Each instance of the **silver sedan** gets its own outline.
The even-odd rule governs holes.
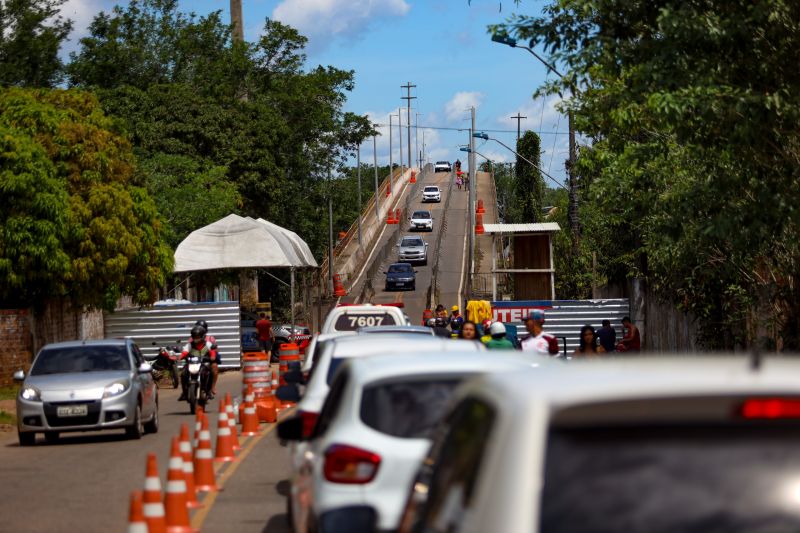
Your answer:
[[[146,432],[156,432],[158,428],[158,391],[151,374],[151,368],[134,342],[129,339],[67,342],[47,345],[36,356],[28,376],[21,371],[15,373],[13,378],[23,382],[16,400],[19,442],[21,446],[34,445],[36,433],[44,433],[46,440],[55,442],[61,432],[88,431],[111,429],[123,429],[129,437],[138,439]]]

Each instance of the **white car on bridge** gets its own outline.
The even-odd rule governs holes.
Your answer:
[[[412,484],[399,531],[588,533],[623,531],[630,533],[688,531],[795,531],[800,520],[800,455],[796,452],[800,436],[800,361],[768,359],[755,368],[744,358],[687,356],[632,359],[585,360],[544,366],[540,369],[488,374],[469,382],[456,393],[454,404]]]
[[[441,191],[439,187],[434,185],[430,185],[423,188],[422,197],[422,202],[441,202]]]
[[[344,531],[338,524],[361,524],[373,518],[374,528],[381,531],[397,529],[409,485],[420,462],[430,445],[430,438],[437,427],[454,389],[463,381],[478,374],[499,369],[519,370],[539,364],[521,354],[486,356],[474,351],[456,353],[424,352],[416,355],[412,365],[407,354],[348,359],[337,372],[309,443],[307,451],[293,481],[291,496],[295,531]],[[304,420],[300,417],[283,422],[279,427],[281,438],[296,440],[303,438]]]

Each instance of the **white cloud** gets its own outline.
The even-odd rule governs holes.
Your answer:
[[[298,29],[302,33],[308,37],[311,50],[323,48],[333,39],[353,40],[366,31],[375,19],[406,16],[411,6],[404,0],[284,0],[272,11],[273,18]]]
[[[462,91],[457,93],[445,104],[444,111],[446,119],[451,123],[460,122],[469,117],[468,112],[470,107],[479,107],[484,98],[484,94],[479,92]]]

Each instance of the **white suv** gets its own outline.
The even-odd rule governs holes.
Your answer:
[[[441,192],[438,186],[425,186],[422,193],[422,202],[441,202]]]
[[[362,523],[356,513],[375,515],[375,527],[380,531],[397,529],[409,485],[417,467],[430,445],[430,439],[444,412],[453,390],[465,379],[486,372],[501,369],[523,369],[537,363],[530,358],[517,354],[488,357],[473,351],[461,353],[430,352],[417,355],[412,365],[408,355],[386,355],[378,357],[351,358],[338,370],[314,431],[303,465],[293,483],[293,515],[301,532],[303,526],[328,532],[331,523]],[[278,427],[281,438],[302,438],[303,419],[289,419]]]
[[[515,372],[489,374],[469,382],[456,393],[455,402],[409,490],[410,494],[399,531],[588,533],[622,531],[628,533],[688,531],[719,532],[796,531],[800,522],[800,455],[800,361],[768,359],[754,370],[745,358],[697,357],[580,361]]]
[[[450,163],[446,161],[439,161],[435,163],[434,167],[434,171],[435,173],[440,172],[451,172],[452,168]]]

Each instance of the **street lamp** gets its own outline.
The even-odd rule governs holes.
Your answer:
[[[569,156],[567,168],[569,179],[569,186],[568,190],[569,196],[568,216],[573,236],[573,247],[577,254],[580,229],[578,214],[578,203],[577,180],[574,171],[576,157],[575,136],[572,111],[568,111],[569,143]],[[513,48],[520,48],[526,50],[550,70],[563,80],[564,76],[549,62],[540,56],[530,47],[518,44],[517,40],[505,34],[494,34],[491,38],[492,41],[509,46]],[[570,91],[574,94],[577,92],[570,82]],[[529,44],[533,45],[533,40]]]
[[[494,141],[506,148],[520,158],[536,168],[544,175],[556,184],[557,186],[569,191],[570,190],[553,177],[542,169],[541,166],[537,165],[517,152],[507,145],[498,139],[494,138],[483,132],[475,132],[472,137]],[[468,149],[466,150],[462,147],[462,151],[468,151]]]

